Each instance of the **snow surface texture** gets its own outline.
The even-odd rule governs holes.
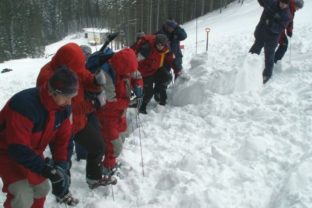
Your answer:
[[[261,72],[263,68],[263,55],[249,55],[248,51],[253,42],[253,32],[263,10],[255,0],[247,0],[242,6],[236,2],[232,4],[220,14],[217,11],[197,19],[198,31],[198,42],[196,50],[196,20],[183,25],[188,34],[188,39],[184,41],[184,67],[189,79],[177,81],[169,90],[169,102],[167,106],[157,106],[153,100],[147,109],[149,115],[140,115],[138,120],[134,110],[130,109],[128,113],[130,134],[126,141],[120,160],[122,164],[121,177],[116,186],[89,190],[85,182],[85,161],[73,161],[71,191],[80,201],[79,208],[100,208],[104,207],[117,208],[133,207],[148,208],[208,208],[305,208],[312,207],[312,140],[312,59],[312,23],[312,1],[306,0],[304,9],[296,13],[294,33],[289,49],[283,60],[275,66],[272,78],[264,87],[261,83]],[[13,60],[0,64],[0,68],[12,68],[14,71],[0,75],[0,106],[4,105],[13,94],[25,88],[33,87],[39,70],[50,58]],[[73,36],[46,48],[47,57],[53,53],[63,44],[70,41],[85,44],[84,40]],[[65,207],[56,203],[53,196],[49,193],[45,207]],[[206,26],[211,28],[208,53],[205,52]],[[142,144],[144,171],[143,177],[140,151],[140,137]],[[4,202],[5,196],[1,192],[0,202]]]

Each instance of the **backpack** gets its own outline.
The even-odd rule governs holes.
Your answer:
[[[90,72],[95,73],[103,64],[107,63],[107,62],[114,54],[114,53],[111,48],[107,47],[102,51],[97,51],[90,55],[91,56],[87,59],[86,66],[86,67]]]

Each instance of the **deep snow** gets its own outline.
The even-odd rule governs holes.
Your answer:
[[[90,191],[86,186],[84,173],[85,161],[73,162],[71,191],[81,201],[78,207],[84,208],[105,207],[123,208],[128,207],[169,208],[173,207],[186,208],[302,208],[312,207],[312,152],[311,148],[312,130],[312,59],[312,23],[312,1],[306,0],[304,9],[296,13],[294,33],[289,49],[283,60],[275,66],[273,78],[264,87],[261,83],[261,72],[263,68],[263,55],[249,55],[248,51],[253,42],[253,31],[260,17],[262,9],[255,0],[247,0],[242,6],[236,2],[232,4],[221,14],[217,11],[198,19],[198,47],[196,51],[196,35],[195,20],[183,25],[188,34],[188,39],[184,41],[184,67],[189,79],[179,80],[168,90],[169,102],[166,107],[158,106],[152,101],[147,110],[149,115],[140,115],[138,119],[134,110],[130,109],[128,113],[130,135],[126,140],[120,160],[123,165],[120,171],[121,177],[117,185]],[[13,94],[25,88],[33,87],[39,70],[59,47],[70,41],[85,45],[86,41],[76,34],[46,48],[47,58],[13,60],[0,64],[0,68],[12,68],[14,71],[0,75],[0,106],[2,107]],[[65,207],[55,203],[54,197],[49,193],[45,207]],[[209,34],[209,51],[205,52],[206,27],[212,28]],[[145,177],[142,173],[139,138],[141,137]],[[0,202],[4,202],[4,194],[0,193]]]

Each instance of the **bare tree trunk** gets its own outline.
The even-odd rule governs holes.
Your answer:
[[[156,30],[160,27],[159,22],[159,20],[160,16],[159,18],[160,12],[160,0],[157,0],[157,10],[156,25]]]
[[[207,0],[202,0],[201,11],[201,15],[202,17],[205,13],[205,1]]]

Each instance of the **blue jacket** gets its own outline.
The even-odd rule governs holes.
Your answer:
[[[177,57],[181,57],[183,56],[180,48],[180,41],[182,41],[186,39],[187,37],[187,35],[184,29],[179,26],[178,25],[172,33],[169,33],[165,28],[165,26],[163,26],[162,29],[155,33],[158,34],[165,34],[168,38],[170,42],[170,51]]]
[[[280,35],[287,27],[291,21],[292,21],[293,17],[291,14],[289,7],[285,9],[282,10],[279,5],[279,1],[277,0],[258,0],[259,3],[264,9],[260,19],[260,24],[264,25],[267,31],[272,35]]]

